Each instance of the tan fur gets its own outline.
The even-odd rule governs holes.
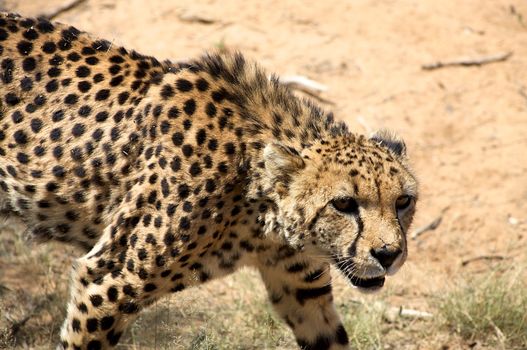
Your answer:
[[[4,14],[0,16],[0,204],[3,215],[23,221],[29,235],[38,240],[57,240],[81,246],[88,252],[75,262],[66,319],[62,329],[60,347],[67,349],[97,349],[115,346],[123,331],[142,309],[165,295],[229,274],[244,265],[259,269],[274,307],[293,331],[301,349],[348,349],[348,338],[332,303],[330,265],[337,267],[353,284],[368,290],[382,287],[385,275],[395,272],[406,260],[406,233],[412,220],[418,187],[407,163],[405,143],[394,135],[382,132],[369,139],[349,132],[346,126],[311,103],[297,98],[275,78],[269,81],[265,72],[239,54],[208,55],[184,65],[174,65],[96,40],[68,26]]]

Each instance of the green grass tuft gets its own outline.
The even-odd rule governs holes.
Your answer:
[[[382,316],[384,311],[380,304],[374,303],[372,305],[364,303],[351,302],[353,303],[342,304],[338,306],[339,312],[342,316],[344,325],[347,331],[350,342],[351,348],[361,350],[381,349],[382,347],[381,337],[382,331]]]
[[[457,288],[440,298],[440,305],[439,310],[442,316],[440,322],[468,341],[481,341],[493,346],[508,349],[525,349],[527,342],[527,284],[521,274],[509,272],[500,275],[495,273],[463,283],[462,287]]]

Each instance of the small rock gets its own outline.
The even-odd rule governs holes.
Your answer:
[[[512,216],[509,216],[508,219],[509,224],[515,226],[519,224],[519,220],[516,218]]]

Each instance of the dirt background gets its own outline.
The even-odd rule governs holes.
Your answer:
[[[409,260],[400,273],[387,281],[385,296],[390,303],[428,310],[432,308],[429,296],[457,281],[454,277],[483,273],[494,263],[495,259],[476,261],[463,266],[463,261],[482,256],[498,256],[512,266],[526,262],[527,252],[527,2],[518,0],[446,0],[262,1],[88,0],[54,18],[124,46],[159,58],[182,59],[198,55],[208,49],[221,48],[235,49],[258,61],[269,71],[284,75],[299,74],[320,82],[330,89],[321,96],[328,101],[322,104],[361,134],[384,126],[397,131],[406,141],[412,162],[421,184],[421,196],[414,228],[420,228],[441,216],[439,228],[424,233],[409,244]],[[422,70],[423,64],[462,58],[475,58],[508,52],[513,53],[506,61],[475,67],[447,67],[431,71]],[[3,8],[28,16],[50,13],[65,0],[5,0]],[[220,291],[229,299],[238,297],[230,289],[238,288],[231,278],[209,284],[193,292],[195,305],[211,303],[211,297]],[[4,281],[11,288],[32,283],[31,271],[0,256],[0,263],[4,264]],[[446,334],[426,343],[411,337],[397,344],[409,348],[440,348],[446,344],[453,348],[465,346],[454,342]],[[52,257],[61,257],[66,272],[70,249],[57,248],[52,253]],[[342,284],[338,289],[337,299],[355,298],[356,293]],[[254,292],[264,297],[263,289]]]

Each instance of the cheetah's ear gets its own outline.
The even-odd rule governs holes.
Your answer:
[[[378,143],[378,144],[387,148],[397,155],[400,156],[406,156],[406,146],[403,140],[397,135],[392,131],[385,129],[380,129],[373,134],[369,139]]]
[[[269,143],[264,149],[263,154],[266,171],[274,180],[285,180],[290,175],[304,168],[305,164],[299,153],[294,149],[278,143]]]

